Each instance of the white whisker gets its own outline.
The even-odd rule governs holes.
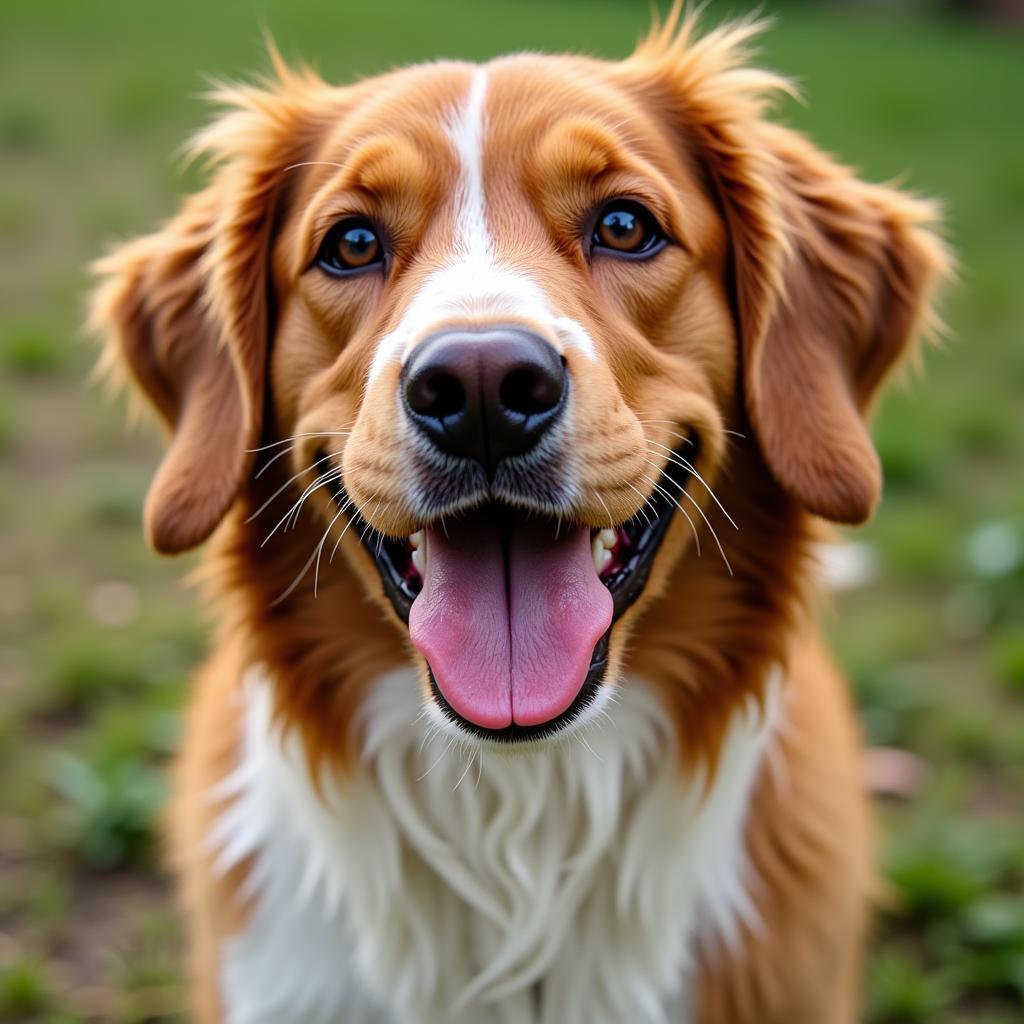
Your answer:
[[[275,607],[286,599],[296,588],[305,576],[313,562],[317,552],[314,550],[303,567],[293,580],[286,590],[270,603],[270,607]]]
[[[354,515],[360,514],[357,508],[354,514],[350,515],[347,523],[333,546],[329,559],[329,564],[333,562],[335,556],[345,535],[351,527],[354,520]],[[350,497],[341,508],[345,510],[353,509],[354,503]]]
[[[319,476],[305,489],[297,500],[278,522],[259,546],[264,547],[278,530],[294,513],[297,521],[298,514],[307,496],[324,483],[341,476],[341,468],[333,470],[327,474]]]
[[[639,515],[641,513],[647,522],[649,527],[653,527],[653,524],[646,512],[646,508],[649,504],[653,508],[650,497],[645,497],[642,492],[631,483],[627,481],[627,485],[642,498],[644,503],[638,511]]]
[[[595,759],[602,763],[603,763],[603,758],[599,755],[597,753],[591,745],[582,731],[578,731],[576,735],[582,744],[590,753]]]
[[[648,444],[653,444],[669,453],[672,460],[693,475],[705,488],[721,511],[733,527],[738,530],[738,526],[721,503],[714,491],[690,462],[668,447],[648,438]]]
[[[604,510],[608,516],[609,528],[614,529],[616,524],[614,523],[613,518],[607,505],[599,492],[595,489],[594,493]]]
[[[333,559],[343,538],[351,527],[356,515],[362,517],[362,512],[371,501],[376,500],[376,493],[371,496],[360,506],[356,508],[354,515],[349,517],[349,520],[336,541],[330,557],[329,562],[333,561]],[[342,508],[348,508],[353,504],[350,498]]]
[[[294,449],[294,444],[292,444],[273,455],[253,476],[254,481],[260,479],[265,472],[279,459],[289,454]]]
[[[669,424],[674,426],[678,425],[676,421],[670,420],[646,419],[638,419],[638,423],[651,425],[660,424]],[[675,437],[682,442],[693,446],[694,442],[692,438],[673,430],[664,431],[671,436]]]
[[[316,566],[314,576],[314,599],[318,594],[318,587],[320,563],[323,548],[332,528],[338,520],[344,513],[344,508],[339,508],[329,523],[322,536],[316,548]]]
[[[288,444],[293,442],[298,439],[306,437],[347,436],[351,434],[351,430],[340,430],[338,431],[315,431],[299,433],[286,438],[280,439],[258,448],[248,449],[243,449],[247,453],[257,453],[278,447],[283,444]]]
[[[473,754],[470,750],[470,756],[462,773],[455,784],[452,790],[453,793],[457,791],[462,782],[465,778],[473,764]]]
[[[430,721],[418,746],[417,751],[417,758],[421,755],[426,744],[430,740],[441,731],[441,726],[434,721]],[[426,715],[430,714],[430,709],[429,705],[425,703],[421,712],[413,724],[420,721]]]
[[[730,575],[734,575],[733,571],[717,533],[701,506],[685,488],[681,488],[680,494],[687,498],[701,516],[711,533]],[[658,464],[652,461],[649,463],[659,469]]]
[[[303,505],[309,496],[321,487],[341,478],[342,474],[341,466],[321,475],[310,484],[292,509],[290,521],[285,529],[296,529]]]
[[[376,551],[378,558],[381,556],[383,543],[386,536],[381,531],[377,531],[379,535],[377,545]],[[388,502],[384,507],[378,510],[378,515],[385,515],[390,508],[393,502]]]
[[[692,519],[686,511],[681,505],[663,486],[655,482],[648,477],[644,478],[651,484],[661,493],[682,513],[689,523],[694,536],[696,550],[698,557],[701,557],[701,545],[698,531]]]
[[[283,484],[254,512],[245,520],[246,524],[250,523],[275,501],[280,494],[285,490],[299,477],[309,470],[323,462],[328,460],[338,453],[330,453],[315,461],[309,466],[304,467],[294,474]],[[286,451],[278,454],[287,454]]]
[[[434,762],[429,766],[425,772],[416,779],[416,782],[421,782],[428,776],[446,755],[450,752],[455,741],[455,737],[451,737]]]

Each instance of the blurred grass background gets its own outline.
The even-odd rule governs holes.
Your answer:
[[[187,675],[203,650],[204,630],[180,582],[191,561],[163,562],[144,549],[139,523],[141,502],[159,445],[153,433],[124,434],[125,410],[86,382],[95,353],[79,334],[86,264],[111,241],[151,229],[199,179],[177,160],[178,145],[209,115],[200,98],[204,73],[241,76],[266,67],[259,26],[269,26],[287,56],[310,60],[337,81],[410,60],[546,47],[624,56],[648,22],[649,6],[640,0],[332,4],[303,0],[259,3],[3,0],[0,15],[0,709],[0,1021],[148,1021],[181,1019],[178,927],[158,865],[156,828]],[[865,730],[874,744],[913,752],[922,783],[882,809],[888,892],[866,978],[871,1024],[954,1021],[1003,1024],[1024,1019],[1024,192],[1024,35],[1010,27],[917,4],[848,6],[768,3],[778,22],[764,41],[764,61],[800,80],[809,103],[788,105],[783,115],[873,180],[904,176],[909,187],[947,199],[950,235],[963,261],[963,280],[944,307],[953,337],[881,407],[876,434],[887,473],[886,503],[852,550],[864,584],[838,595],[827,624],[856,688]],[[711,3],[709,22],[736,10]]]

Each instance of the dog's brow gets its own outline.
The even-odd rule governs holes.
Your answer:
[[[366,139],[353,150],[346,163],[346,168],[352,187],[362,189],[375,194],[384,194],[402,191],[409,189],[410,164],[428,164],[428,158],[405,136],[381,135]]]
[[[339,161],[310,161],[292,166],[328,166],[337,170],[320,188],[321,193],[326,191],[361,190],[379,195],[409,190],[411,171],[429,166],[432,161],[431,156],[425,153],[407,135],[375,134],[354,141]]]
[[[543,181],[562,182],[569,180],[592,179],[610,171],[622,169],[623,142],[611,128],[595,120],[571,118],[557,121],[544,132],[534,153],[531,165],[533,175]]]

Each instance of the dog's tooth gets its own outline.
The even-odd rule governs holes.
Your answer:
[[[414,567],[422,578],[425,579],[426,559],[426,550],[423,546],[414,548],[411,554],[411,560]]]
[[[422,545],[424,537],[424,531],[420,530],[412,534],[407,538],[410,545],[414,550],[420,548]]]
[[[605,528],[595,534],[592,541],[592,558],[595,569],[599,576],[603,574],[613,559],[612,550],[619,541],[615,530]]]

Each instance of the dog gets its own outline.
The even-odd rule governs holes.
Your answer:
[[[824,523],[863,523],[880,499],[881,473],[864,418],[884,378],[933,320],[933,291],[950,266],[933,204],[863,181],[768,115],[789,83],[752,65],[749,46],[762,26],[747,20],[703,33],[678,6],[624,61],[523,54],[477,64],[431,62],[337,88],[273,55],[272,81],[218,89],[224,111],[194,142],[211,164],[210,182],[167,225],[101,260],[92,323],[108,338],[104,362],[123,371],[168,426],[170,442],[144,505],[148,542],[170,555],[210,541],[202,573],[220,616],[210,656],[194,684],[170,814],[171,854],[187,919],[194,1019],[205,1023],[566,1024],[846,1024],[857,1019],[859,976],[873,879],[870,826],[854,714],[816,623],[814,554]]]

